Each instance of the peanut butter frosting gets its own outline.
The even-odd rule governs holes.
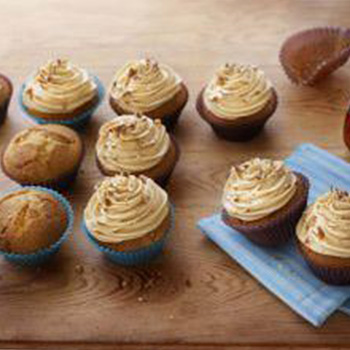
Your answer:
[[[85,223],[92,236],[97,240],[104,243],[118,243],[135,239],[140,238],[158,228],[167,217],[170,210],[167,193],[151,179],[144,176],[124,175],[115,175],[117,176],[105,178],[102,182],[96,189],[89,201],[84,212]]]
[[[126,111],[130,113],[143,113],[153,111],[174,97],[180,91],[182,80],[170,67],[149,59],[142,59],[129,62],[116,73],[111,86],[110,93],[111,97],[117,100],[119,105]]]
[[[128,115],[123,115],[115,118],[105,123],[101,128],[99,132],[99,137],[96,146],[96,151],[98,159],[107,170],[113,172],[119,172],[136,173],[150,169],[158,164],[164,157],[167,153],[170,147],[170,138],[164,125],[158,120],[154,121],[146,116]]]
[[[238,166],[233,166],[224,188],[223,199],[223,206],[230,216],[244,221],[249,222],[261,219],[275,212],[285,206],[292,198],[296,192],[297,176],[284,165],[282,161],[276,161],[268,159],[263,159],[255,158]]]
[[[220,67],[205,89],[203,96],[204,103],[207,108],[218,117],[229,120],[237,118],[250,116],[262,110],[267,104],[272,96],[272,87],[271,83],[265,76],[264,72],[258,68],[250,65],[245,66],[237,64],[226,64]]]
[[[314,203],[310,205],[304,213],[297,226],[297,235],[298,239],[313,251],[322,254],[337,257],[346,258],[350,258],[350,197],[348,192],[337,190],[331,190],[317,199]]]
[[[59,59],[47,61],[49,62],[39,69],[37,73],[26,82],[25,88],[23,94],[23,103],[27,108],[49,114],[63,114],[72,112],[95,98],[97,94],[97,85],[85,69],[80,68],[67,60]]]

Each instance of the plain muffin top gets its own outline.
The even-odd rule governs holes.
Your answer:
[[[55,197],[49,193],[40,190],[28,189],[24,189],[9,193],[0,199],[0,249],[4,251],[16,253],[31,253],[44,248],[49,247],[59,239],[66,230],[68,221],[67,215],[63,206]]]
[[[42,125],[26,129],[16,134],[11,140],[5,150],[2,159],[2,166],[4,171],[8,176],[21,183],[27,183],[38,184],[59,178],[72,172],[79,166],[83,153],[83,147],[82,142],[78,134],[73,130],[65,126],[53,125]]]

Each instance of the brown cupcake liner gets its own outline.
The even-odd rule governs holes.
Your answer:
[[[299,190],[289,204],[287,209],[282,208],[282,209],[270,218],[263,219],[259,224],[250,223],[246,224],[230,217],[226,210],[223,210],[222,215],[222,219],[226,225],[231,227],[245,236],[254,243],[261,246],[270,247],[278,246],[286,243],[295,233],[295,227],[307,205],[309,182],[305,176],[296,172],[294,173],[298,176],[300,189]]]
[[[217,116],[206,108],[203,98],[204,88],[197,97],[196,108],[200,116],[208,123],[209,123],[215,133],[221,138],[228,140],[228,141],[241,142],[249,141],[260,133],[269,118],[272,116],[276,109],[278,104],[278,97],[275,89],[272,89],[273,94],[271,99],[265,107],[259,112],[253,115],[234,119],[231,121],[225,120]]]
[[[168,185],[169,181],[178,161],[181,153],[180,148],[174,136],[170,135],[169,135],[172,143],[174,147],[175,155],[173,163],[166,172],[160,173],[159,175],[155,176],[149,176],[148,171],[139,173],[135,173],[133,174],[137,176],[143,174],[151,178],[159,185],[164,188]],[[101,173],[105,176],[113,176],[117,174],[119,172],[111,172],[105,169],[98,158],[96,152],[95,153],[95,158],[96,164]]]
[[[318,253],[314,252],[303,243],[298,240],[297,241],[298,250],[313,273],[317,277],[323,281],[328,284],[337,285],[350,285],[350,268],[349,259],[334,257],[324,256]]]
[[[280,61],[286,74],[293,83],[304,85],[313,85],[327,76],[344,64],[348,59],[350,55],[350,30],[338,27],[321,27],[305,30],[297,33],[288,38],[283,44],[279,55]]]
[[[12,83],[9,78],[2,74],[0,74],[0,79],[3,79],[8,85],[9,91],[9,95],[8,97],[3,103],[0,107],[0,124],[2,124],[7,116],[8,108],[12,95],[13,91],[13,87]]]
[[[188,101],[189,95],[186,85],[182,83],[182,89],[177,97],[177,95],[172,99],[153,111],[143,113],[147,116],[153,119],[160,119],[165,126],[168,132],[172,132],[175,128],[178,122],[183,110],[186,105]],[[114,111],[118,115],[130,114],[132,112],[127,111],[120,107],[117,101],[110,96],[109,101],[111,107]],[[176,106],[176,108],[173,107]]]

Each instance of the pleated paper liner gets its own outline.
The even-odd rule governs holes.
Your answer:
[[[19,92],[18,98],[20,109],[23,115],[29,118],[35,122],[39,124],[58,124],[63,125],[79,130],[83,129],[88,123],[96,110],[100,105],[103,101],[104,96],[105,92],[104,88],[101,82],[97,76],[91,76],[96,84],[98,92],[98,99],[96,103],[89,109],[84,111],[75,117],[73,118],[60,120],[56,119],[41,118],[31,114],[23,103],[23,97],[22,99],[24,88],[25,90],[26,83],[23,84]]]
[[[119,265],[132,266],[137,265],[146,264],[150,262],[160,255],[164,247],[166,242],[169,235],[173,229],[174,225],[174,207],[175,206],[171,205],[171,213],[170,225],[167,231],[163,235],[163,237],[159,240],[139,249],[134,250],[130,251],[117,251],[102,245],[93,237],[86,226],[84,219],[82,219],[81,228],[83,232],[91,244],[99,251],[105,255],[108,259],[114,263]]]
[[[350,29],[335,27],[322,27],[305,30],[297,33],[288,38],[283,44],[280,53],[280,61],[285,72],[292,82],[302,85],[313,85],[327,76],[341,66],[346,63],[350,55]]]
[[[12,253],[0,250],[0,254],[7,260],[11,262],[19,265],[31,267],[32,266],[37,266],[43,264],[57,253],[63,243],[68,237],[71,233],[73,228],[74,218],[74,214],[71,205],[67,199],[57,192],[49,189],[37,186],[17,186],[15,187],[3,192],[2,196],[22,189],[35,190],[46,192],[50,194],[61,203],[65,210],[68,218],[67,227],[65,231],[57,241],[47,248],[41,249],[35,252],[27,254],[17,253]]]

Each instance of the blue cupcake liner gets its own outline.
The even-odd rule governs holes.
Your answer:
[[[165,244],[170,233],[173,229],[174,225],[174,207],[175,206],[171,205],[170,212],[170,224],[169,228],[161,239],[153,243],[148,246],[135,250],[131,251],[120,252],[104,246],[99,243],[91,234],[86,226],[84,219],[82,219],[81,226],[82,231],[95,248],[106,256],[112,262],[120,265],[131,266],[144,264],[148,263],[158,256],[162,251]]]
[[[98,101],[89,109],[83,112],[79,115],[71,119],[66,120],[62,120],[52,119],[52,120],[45,118],[41,118],[30,114],[28,110],[23,103],[23,99],[22,98],[23,94],[26,84],[26,82],[22,85],[19,92],[18,97],[19,106],[21,111],[24,116],[29,118],[37,123],[42,125],[45,124],[58,124],[67,126],[78,130],[84,128],[91,118],[93,114],[103,101],[104,96],[105,94],[105,90],[103,85],[97,76],[92,75],[92,77],[97,86],[98,96]]]
[[[25,189],[39,190],[40,191],[47,192],[54,196],[63,206],[67,214],[68,219],[68,223],[66,231],[62,235],[59,240],[54,243],[49,247],[39,250],[39,251],[27,254],[15,253],[11,253],[0,250],[0,254],[7,260],[14,263],[24,266],[37,266],[45,262],[55,254],[60,248],[63,242],[67,239],[73,228],[74,218],[74,214],[71,205],[67,199],[57,192],[50,189],[38,186],[17,186],[1,193],[1,197],[10,193],[13,192]]]

